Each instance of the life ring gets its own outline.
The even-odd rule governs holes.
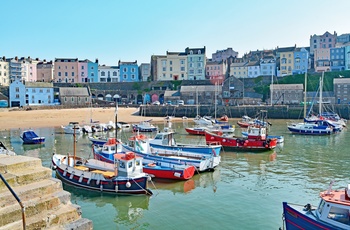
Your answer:
[[[226,139],[223,139],[223,142],[226,142]]]

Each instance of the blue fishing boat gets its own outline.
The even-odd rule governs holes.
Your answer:
[[[45,137],[40,137],[32,130],[26,130],[22,132],[21,136],[20,136],[23,141],[23,144],[43,144],[45,141]]]
[[[192,152],[198,154],[214,155],[219,156],[222,148],[222,145],[216,143],[208,144],[197,145],[189,144],[177,143],[174,136],[175,132],[170,129],[166,129],[162,132],[157,133],[155,137],[151,139],[148,140],[150,147],[157,149],[176,151]]]
[[[284,222],[283,224],[287,230],[314,229],[350,229],[350,185],[347,186],[347,188],[338,190],[332,190],[332,183],[331,183],[328,190],[320,193],[320,201],[318,207],[315,207],[310,204],[302,205],[294,204],[283,202],[283,218]]]

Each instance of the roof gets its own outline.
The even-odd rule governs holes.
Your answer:
[[[277,52],[291,52],[295,51],[296,46],[295,48],[295,46],[291,47],[287,47],[277,48]]]
[[[269,86],[272,87],[273,90],[304,90],[304,88],[303,84],[273,84]]]
[[[222,89],[220,88],[222,87],[216,87],[215,85],[200,85],[196,86],[181,86],[180,92],[182,93],[191,92],[197,92],[195,91],[202,92],[214,92],[216,88],[218,88],[219,94]]]
[[[85,87],[61,87],[60,86],[59,91],[60,96],[90,96],[87,88]]]
[[[335,84],[350,83],[350,78],[334,78],[333,83],[334,81],[334,85]]]
[[[164,94],[164,97],[168,97],[175,96],[174,94],[178,93],[177,92],[177,91],[166,90]]]
[[[53,83],[47,82],[25,82],[26,89],[27,88],[53,88]]]

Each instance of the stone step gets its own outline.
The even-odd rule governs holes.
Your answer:
[[[81,218],[81,213],[80,206],[71,204],[71,196],[69,192],[64,191],[60,180],[52,177],[52,170],[48,168],[43,167],[40,159],[31,157],[21,156],[5,156],[0,155],[0,172],[20,199],[25,208],[26,229],[61,229],[84,230],[89,230],[93,228],[92,220]],[[22,214],[22,210],[19,204],[2,180],[0,180],[0,230],[5,229],[23,229]]]
[[[10,186],[13,188],[17,186],[19,186],[29,184],[38,181],[50,178],[52,177],[52,171],[51,169],[40,166],[38,167],[31,167],[23,168],[14,172],[13,171],[6,173],[2,174],[2,175]],[[4,181],[0,180],[0,192],[6,191],[8,190],[6,186],[3,182]]]
[[[41,181],[34,182],[26,185],[16,186],[17,187],[12,187],[13,190],[22,202],[25,201],[32,199],[34,197],[40,197],[44,195],[53,193],[58,191],[62,191],[63,190],[61,181],[55,178],[48,178],[50,179],[45,179]],[[8,189],[0,193],[0,208],[4,207],[13,203],[17,201],[10,191]]]
[[[14,156],[10,156],[2,154],[0,154],[0,173],[6,173],[10,172],[13,173],[19,171],[21,171],[26,168],[31,167],[42,167],[42,161],[38,158],[31,157],[18,155]]]
[[[21,201],[25,208],[25,214],[26,218],[30,218],[32,216],[38,215],[38,214],[46,212],[50,210],[53,211],[61,205],[71,205],[70,198],[70,193],[63,190],[57,192],[42,196],[34,197],[31,200]],[[22,220],[22,211],[20,205],[16,202],[11,203],[13,204],[0,208],[0,226],[3,226],[18,220]],[[68,200],[70,202],[61,202],[61,200],[66,201]]]
[[[42,211],[38,214],[34,215],[35,216],[26,217],[26,230],[47,229],[65,229],[88,230],[92,229],[92,222],[88,220],[84,219],[82,221],[81,214],[76,206],[69,204],[62,204],[55,209]],[[21,218],[1,227],[0,229],[3,230],[23,229],[23,223]]]

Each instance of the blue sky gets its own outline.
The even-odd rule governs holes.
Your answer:
[[[295,43],[298,47],[309,46],[309,36],[315,34],[320,35],[327,31],[331,33],[336,31],[338,35],[350,33],[349,18],[350,0],[323,1],[317,0],[269,0],[265,1],[257,0],[218,0],[214,1],[196,0],[57,0],[46,1],[42,0],[18,0],[16,1],[3,1],[1,5],[1,21],[0,56],[13,57],[30,57],[51,60],[58,58],[70,58],[89,59],[93,61],[98,58],[100,64],[117,65],[118,60],[127,61],[138,61],[138,64],[150,62],[151,55],[164,55],[166,51],[181,52],[187,47],[194,48],[200,48],[206,45],[206,56],[210,59],[213,52],[231,47],[238,52],[240,57],[251,50],[293,46]],[[324,15],[332,15],[326,20],[319,19]]]

